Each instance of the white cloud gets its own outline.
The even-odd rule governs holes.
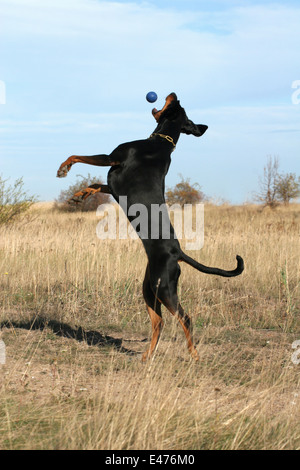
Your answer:
[[[107,37],[111,37],[117,33],[121,36],[136,38],[136,34],[144,36],[158,31],[162,33],[162,27],[175,28],[180,27],[193,19],[193,14],[188,12],[180,14],[169,10],[163,10],[146,3],[124,3],[107,1],[85,0],[55,0],[49,1],[29,0],[2,0],[1,8],[4,19],[3,31],[8,34],[22,34],[58,36],[58,35],[69,36],[77,35],[81,36],[94,37],[98,35],[105,41]]]
[[[299,39],[300,9],[282,6],[258,6],[233,8],[221,12],[183,11],[164,9],[145,3],[100,2],[93,0],[31,1],[23,0],[3,0],[2,4],[2,37],[8,40],[8,49],[13,48],[9,71],[16,73],[22,65],[25,83],[28,79],[44,82],[51,93],[51,85],[56,91],[58,100],[72,99],[77,89],[89,100],[92,94],[107,105],[108,99],[124,100],[124,95],[140,94],[154,87],[164,94],[173,90],[191,102],[196,99],[207,105],[222,105],[237,100],[275,100],[286,96],[291,81],[296,79],[297,67],[299,56]]]

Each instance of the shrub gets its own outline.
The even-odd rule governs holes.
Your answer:
[[[0,175],[0,225],[8,223],[25,214],[28,210],[36,201],[35,196],[28,196],[23,188],[24,183],[22,178],[17,179],[12,185],[7,185],[8,179],[4,180]]]
[[[166,193],[166,201],[168,205],[179,204],[182,206],[186,204],[195,204],[205,200],[205,196],[200,187],[198,183],[190,184],[190,179],[184,179],[181,174],[181,181],[176,184],[174,188],[170,188]]]
[[[86,177],[80,176],[82,175],[77,175],[77,181],[73,184],[69,186],[66,190],[61,191],[60,195],[55,201],[55,207],[60,210],[65,211],[79,211],[84,212],[91,211],[95,211],[99,205],[107,203],[110,201],[110,196],[111,195],[99,192],[86,198],[83,202],[77,204],[73,203],[71,204],[67,201],[77,192],[88,187],[93,184],[103,184],[102,180],[98,177],[92,177],[89,173]]]
[[[289,173],[285,174],[282,174],[277,177],[276,186],[276,190],[279,200],[283,202],[285,205],[289,205],[290,200],[298,198],[300,195],[300,178],[297,179],[296,175],[293,173]]]
[[[271,158],[271,155],[268,159],[267,164],[264,168],[264,173],[263,177],[259,179],[259,192],[255,194],[255,199],[259,202],[263,203],[264,207],[276,208],[280,203],[289,204],[290,200],[298,198],[300,195],[300,178],[297,179],[296,175],[293,173],[279,174],[279,161],[278,157]]]

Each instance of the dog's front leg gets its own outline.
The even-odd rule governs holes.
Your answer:
[[[104,184],[93,184],[88,187],[84,189],[77,191],[68,201],[69,205],[70,204],[76,203],[75,204],[81,203],[90,196],[91,196],[99,192],[107,194],[111,194],[111,192],[109,186]]]
[[[57,177],[66,177],[69,171],[74,163],[83,163],[92,165],[97,166],[112,166],[120,163],[113,160],[110,155],[104,155],[84,156],[71,155],[66,161],[61,164],[57,172]]]

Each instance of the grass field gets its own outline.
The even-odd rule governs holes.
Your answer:
[[[153,450],[198,449],[300,449],[300,365],[292,362],[292,343],[300,338],[300,206],[280,207],[274,211],[253,206],[205,206],[205,242],[202,251],[187,253],[206,265],[234,269],[236,253],[245,259],[245,271],[241,276],[231,279],[205,275],[182,263],[179,291],[181,303],[193,320],[193,332],[200,358],[198,363],[190,359],[182,329],[176,320],[163,308],[165,325],[159,345],[153,359],[146,363],[141,363],[141,355],[148,346],[151,329],[142,294],[142,282],[146,265],[146,257],[140,240],[99,240],[96,235],[97,218],[95,213],[60,213],[50,204],[36,204],[31,210],[30,219],[0,229],[0,338],[6,344],[6,363],[0,366],[0,449],[99,449],[114,450],[149,449]]]

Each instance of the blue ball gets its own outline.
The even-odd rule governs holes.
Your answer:
[[[148,92],[146,96],[146,100],[151,103],[155,102],[157,99],[157,94],[155,92],[151,91],[149,92]]]

